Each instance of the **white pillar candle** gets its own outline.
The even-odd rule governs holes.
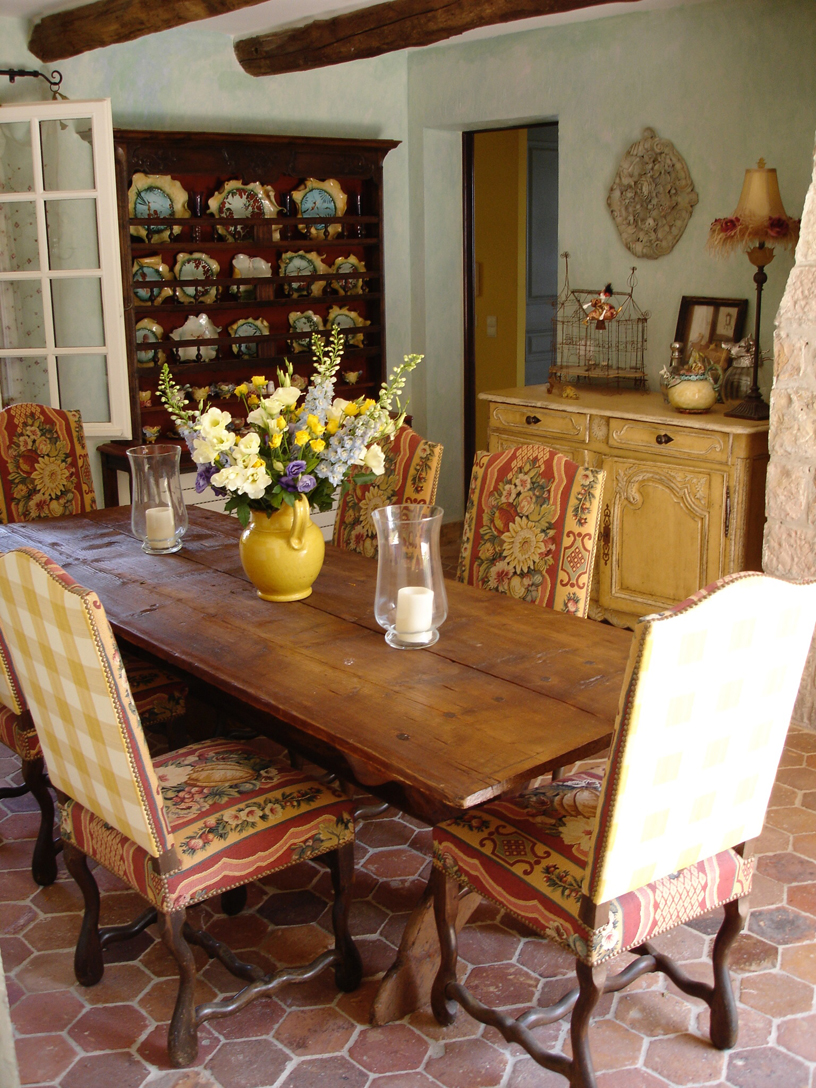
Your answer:
[[[146,535],[149,546],[156,548],[168,548],[174,543],[175,533],[175,521],[172,508],[168,506],[149,508],[145,511],[146,525]]]
[[[395,623],[396,632],[404,642],[423,642],[432,628],[434,593],[430,588],[417,586],[408,586],[398,589]]]

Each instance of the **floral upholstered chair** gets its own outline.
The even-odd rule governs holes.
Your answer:
[[[593,1008],[602,994],[617,991],[646,972],[663,971],[679,989],[709,1004],[712,1044],[721,1050],[734,1046],[739,1026],[727,964],[730,947],[744,925],[754,869],[749,842],[760,833],[816,621],[816,581],[800,585],[749,572],[730,576],[665,613],[643,618],[636,627],[611,749],[604,775],[576,774],[505,801],[491,803],[438,826],[433,833],[435,910],[443,960],[433,987],[432,1008],[439,1023],[451,1023],[459,1003],[477,1020],[497,1026],[506,1039],[519,1043],[542,1066],[568,1077],[571,1088],[596,1088],[587,1032]],[[456,979],[457,950],[454,918],[460,884],[478,891],[575,956],[578,987],[551,1007],[531,1010],[515,1019],[481,1004]],[[713,984],[690,978],[649,940],[724,904],[724,919],[713,946]],[[574,1009],[570,1028],[573,1058],[545,1050],[530,1029],[559,1019]],[[637,956],[617,975],[606,976],[610,961],[624,951]]]
[[[581,467],[567,457],[544,446],[524,445],[493,453],[479,452],[475,457],[466,509],[457,577],[460,582],[501,593],[561,611],[586,617],[591,584],[604,471]]]
[[[19,403],[0,410],[0,523],[11,523],[85,513],[97,509],[90,465],[80,412],[31,403]],[[152,662],[128,653],[126,660],[132,689],[138,704],[143,726],[148,730],[171,735],[183,733],[182,721],[186,715],[187,686],[179,676]]]
[[[97,509],[89,460],[79,411],[65,411],[38,404],[22,403],[12,405],[0,411],[0,522],[8,523],[82,513]]]
[[[84,897],[85,911],[75,955],[75,973],[81,985],[94,985],[103,975],[102,951],[112,941],[133,935],[158,917],[161,934],[179,967],[179,990],[167,1037],[170,1063],[178,1067],[192,1063],[197,1053],[197,1027],[209,1018],[237,1012],[256,996],[270,996],[279,986],[332,966],[340,989],[354,990],[361,978],[361,962],[347,927],[353,864],[354,831],[352,805],[339,788],[319,782],[247,743],[219,739],[190,745],[151,761],[119,653],[100,600],[39,552],[23,548],[0,556],[0,622],[19,681],[35,719],[52,782],[58,791],[65,860]],[[325,951],[306,968],[289,968],[267,975],[256,965],[242,964],[214,937],[191,928],[186,908],[308,858],[326,856],[334,883],[334,950]],[[150,908],[132,925],[99,929],[100,893],[86,861],[90,856],[143,896]],[[196,966],[190,943],[198,944],[246,983],[234,998],[193,1006]]]
[[[370,557],[377,557],[377,534],[370,514],[374,509],[393,504],[412,503],[434,505],[443,449],[441,445],[422,438],[405,424],[385,449],[385,466],[383,474],[370,483],[356,485],[352,482],[339,501],[334,527],[333,542],[336,546]]]

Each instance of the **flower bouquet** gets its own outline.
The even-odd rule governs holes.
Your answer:
[[[271,514],[286,504],[292,507],[303,496],[312,510],[325,511],[331,507],[336,489],[354,477],[355,483],[366,483],[383,473],[384,457],[380,442],[396,433],[406,416],[398,400],[409,372],[420,362],[422,355],[408,354],[382,387],[377,400],[361,397],[351,402],[332,395],[343,351],[343,337],[335,326],[327,345],[317,333],[312,339],[315,367],[311,382],[304,392],[295,384],[291,362],[277,371],[278,387],[260,375],[234,389],[244,404],[246,425],[240,432],[230,413],[201,402],[197,409],[188,409],[184,394],[172,379],[167,363],[163,365],[159,387],[159,396],[189,447],[197,469],[196,490],[200,492],[211,486],[218,494],[227,495],[226,512],[235,512],[245,528],[253,510]]]

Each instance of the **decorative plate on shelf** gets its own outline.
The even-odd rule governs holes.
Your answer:
[[[157,323],[146,317],[139,321],[135,327],[137,344],[155,343],[164,339],[164,329]],[[165,360],[165,353],[158,348],[151,350],[136,351],[137,366],[144,368],[152,367],[156,365],[162,365]]]
[[[234,179],[225,183],[208,201],[209,213],[221,219],[264,218],[276,218],[281,209],[276,200],[273,189],[258,182],[244,183],[239,179]],[[233,227],[226,227],[219,224],[215,227],[219,234],[229,240],[241,240],[252,236],[252,225],[237,225]],[[277,227],[273,233],[273,241],[279,240],[280,232]]]
[[[221,327],[216,326],[207,315],[202,313],[198,315],[190,315],[182,326],[169,334],[172,339],[182,341],[216,338],[221,331]],[[203,361],[211,360],[218,354],[218,348],[215,344],[201,347],[190,346],[177,349],[179,358],[181,362],[194,361],[199,358]]]
[[[174,268],[175,279],[179,281],[186,280],[204,281],[218,278],[220,270],[220,265],[215,259],[202,252],[190,253],[179,253]],[[218,293],[218,287],[195,286],[185,287],[179,286],[176,293],[178,301],[184,303],[210,304],[216,301]]]
[[[298,215],[302,217],[332,218],[344,215],[347,207],[347,196],[336,179],[319,180],[309,177],[301,186],[291,192],[298,207]],[[342,230],[341,224],[328,224],[321,222],[311,226],[301,225],[300,230],[314,239],[336,237]]]
[[[287,252],[280,259],[279,264],[281,276],[290,277],[327,273],[331,270],[324,264],[320,254],[315,252],[307,253],[301,250],[296,252]],[[315,297],[321,296],[326,285],[324,280],[308,281],[293,279],[283,287],[286,294],[293,298],[308,295]]]
[[[262,336],[269,336],[269,324],[262,318],[241,318],[228,327],[229,334],[233,337]],[[258,356],[258,345],[250,343],[242,344],[233,344],[232,349],[235,354],[245,357]]]
[[[345,307],[333,306],[329,311],[326,328],[338,327],[345,328],[370,325],[370,321],[363,318],[358,312]],[[363,347],[363,333],[353,335],[349,335],[344,338],[345,344],[359,347]]]
[[[142,173],[134,173],[128,194],[130,218],[149,219],[188,218],[191,214],[187,204],[188,194],[178,181],[167,175],[146,175]],[[132,224],[130,228],[130,233],[145,240],[150,243],[167,241],[181,232],[181,226],[148,226]]]
[[[310,350],[312,333],[325,329],[322,317],[311,310],[301,312],[290,312],[288,316],[290,328],[297,332],[308,332],[308,337],[291,341],[293,351],[297,352]]]
[[[246,254],[237,254],[233,257],[232,266],[233,279],[271,277],[271,264],[260,256],[251,257]],[[256,295],[256,289],[255,285],[230,287],[230,293],[245,299],[254,299]]]
[[[335,274],[349,274],[353,276],[355,272],[366,272],[366,263],[351,254],[345,257],[337,257],[330,270]],[[330,281],[330,286],[333,291],[341,295],[352,294],[359,294],[365,291],[365,281],[360,278],[350,278]]]
[[[133,263],[133,284],[141,284],[150,281],[167,281],[173,279],[173,275],[160,255],[136,258]],[[139,303],[159,305],[163,299],[173,294],[172,288],[164,286],[134,287],[134,295]]]

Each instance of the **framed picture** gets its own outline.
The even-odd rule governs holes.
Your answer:
[[[687,361],[694,347],[705,355],[709,346],[738,342],[742,337],[748,303],[747,299],[714,298],[682,296],[674,340],[684,344],[683,361]]]

